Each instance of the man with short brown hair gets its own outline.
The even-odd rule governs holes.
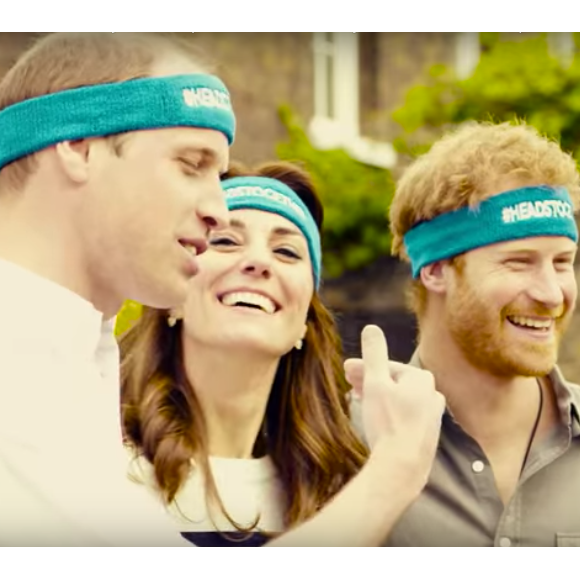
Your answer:
[[[234,139],[235,119],[227,88],[175,39],[150,33],[55,33],[42,38],[26,52],[0,82],[0,342],[0,545],[174,545],[179,542],[157,503],[127,478],[127,459],[122,444],[119,410],[118,351],[113,331],[114,317],[126,298],[167,309],[184,301],[189,281],[197,270],[196,254],[205,251],[207,230],[226,225],[228,216],[219,176],[229,165],[229,146]]]

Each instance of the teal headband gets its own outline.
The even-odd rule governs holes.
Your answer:
[[[306,239],[312,265],[314,279],[316,288],[320,287],[321,265],[321,243],[319,231],[313,216],[298,195],[287,185],[275,179],[264,177],[253,176],[251,177],[235,177],[223,181],[222,186],[225,192],[227,205],[230,211],[238,209],[257,209],[277,214],[289,220],[299,229]]]
[[[510,240],[541,236],[565,236],[578,243],[578,230],[574,217],[574,207],[566,188],[544,186],[528,187],[508,191],[488,198],[475,207],[464,207],[454,211],[440,215],[429,221],[420,223],[407,232],[403,239],[411,262],[413,278],[418,277],[421,269],[425,266],[440,260],[448,259],[476,248]]]
[[[192,74],[161,77],[142,78],[115,83],[91,85],[57,92],[19,102],[0,111],[0,168],[17,159],[63,141],[105,136],[131,131],[185,126],[212,129],[223,132],[231,146],[235,133],[235,118],[227,88],[218,77],[202,74]]]

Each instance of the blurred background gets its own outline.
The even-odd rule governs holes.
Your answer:
[[[397,175],[414,156],[424,151],[448,128],[469,119],[501,121],[522,118],[557,140],[580,160],[580,33],[384,33],[177,33],[197,48],[231,90],[239,128],[231,158],[251,164],[279,158],[299,162],[312,173],[325,206],[325,277],[322,297],[337,315],[346,355],[359,355],[359,332],[370,321],[384,328],[393,359],[406,361],[415,347],[415,321],[404,306],[409,267],[390,258],[387,214]],[[578,313],[562,347],[560,365],[569,379],[580,383],[580,326]],[[16,57],[41,33],[0,33],[0,74],[4,73]],[[118,332],[123,331],[138,312],[138,306],[128,303],[119,319]]]

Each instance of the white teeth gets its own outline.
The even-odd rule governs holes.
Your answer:
[[[276,310],[275,304],[268,298],[260,294],[248,292],[235,292],[224,295],[220,301],[226,306],[245,305],[252,305],[257,307],[269,314],[273,314]]]
[[[515,324],[521,326],[534,328],[541,329],[549,329],[552,325],[552,320],[541,320],[520,316],[514,316],[509,319]]]

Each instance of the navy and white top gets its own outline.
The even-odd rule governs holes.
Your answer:
[[[217,505],[212,501],[210,514],[207,503],[203,477],[199,469],[193,469],[188,479],[176,496],[175,500],[167,509],[181,535],[195,546],[202,547],[258,547],[268,542],[272,534],[276,535],[283,532],[283,499],[281,486],[271,459],[267,457],[256,459],[242,459],[210,457],[210,464],[218,494],[230,518],[240,526],[246,528],[257,520],[257,525],[248,532],[239,532],[228,520]],[[151,466],[143,466],[145,459],[140,459],[139,463],[152,476]]]

